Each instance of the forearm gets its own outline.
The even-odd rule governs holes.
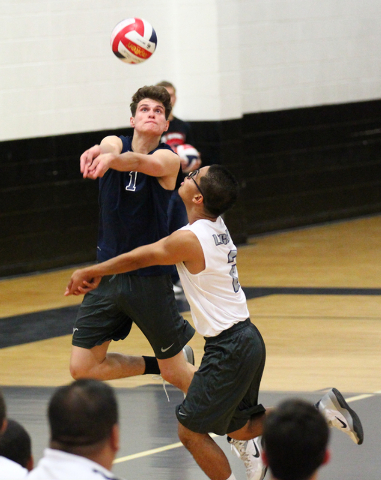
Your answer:
[[[148,155],[145,155],[133,152],[126,152],[116,156],[110,163],[110,168],[120,171],[141,171],[142,162],[147,162],[151,159],[147,159]]]
[[[142,268],[153,265],[155,261],[153,257],[149,252],[145,252],[146,247],[140,247],[132,251],[118,256],[92,266],[85,268],[86,273],[90,276],[94,277],[101,276],[112,275],[129,272]]]

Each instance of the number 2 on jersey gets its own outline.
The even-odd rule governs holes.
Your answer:
[[[234,263],[231,268],[229,274],[232,278],[232,283],[234,292],[236,293],[239,291],[240,287],[236,265],[235,261],[237,254],[237,250],[231,250],[228,255],[228,263]]]

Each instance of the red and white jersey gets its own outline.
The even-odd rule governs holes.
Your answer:
[[[198,220],[191,225],[187,225],[180,230],[190,230],[196,235],[204,252],[205,264],[205,269],[197,274],[191,274],[182,262],[176,265],[184,292],[190,305],[192,317],[196,330],[205,337],[217,336],[223,331],[242,321],[246,320],[249,316],[245,295],[238,281],[236,262],[237,250],[232,240],[225,224],[220,216],[215,222],[206,219]]]

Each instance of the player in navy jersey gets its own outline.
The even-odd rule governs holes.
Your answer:
[[[150,373],[161,373],[162,377],[185,392],[195,369],[186,362],[182,350],[194,333],[193,327],[179,314],[173,292],[170,275],[174,266],[151,266],[146,268],[137,268],[129,273],[104,278],[98,290],[85,296],[74,324],[70,368],[72,376],[76,379],[85,377],[106,380]],[[99,179],[99,195],[100,213],[97,260],[102,262],[140,246],[157,241],[168,235],[167,209],[169,200],[175,186],[180,166],[179,158],[166,144],[160,143],[161,136],[169,127],[168,117],[171,111],[170,96],[164,87],[148,86],[139,89],[132,98],[130,124],[135,129],[132,137],[109,136],[82,154],[80,164],[84,178]],[[127,338],[133,321],[148,338],[156,357],[131,356],[108,352],[109,342]]]
[[[262,434],[266,410],[258,401],[259,390],[266,357],[264,342],[257,328],[250,321],[245,295],[239,283],[236,265],[237,250],[220,215],[233,205],[237,197],[238,185],[231,173],[222,165],[212,165],[193,172],[187,176],[179,189],[179,193],[186,206],[189,224],[171,235],[151,245],[146,245],[103,263],[85,268],[74,272],[65,294],[80,294],[97,287],[103,275],[109,275],[154,265],[167,265],[176,264],[197,331],[205,338],[204,354],[199,369],[195,373],[184,402],[176,408],[179,438],[208,477],[213,480],[235,480],[226,455],[210,435],[211,431],[219,435],[229,434],[228,441],[245,464],[247,480],[263,480],[266,473],[266,466],[261,459],[261,443],[258,437]],[[360,420],[337,390],[332,389],[315,405],[330,424],[348,435],[354,442],[360,444],[364,438]]]

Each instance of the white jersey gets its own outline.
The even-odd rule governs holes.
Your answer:
[[[215,222],[204,219],[198,220],[191,225],[187,225],[180,230],[190,230],[196,235],[204,252],[205,264],[205,269],[197,274],[191,274],[182,262],[176,265],[185,294],[191,308],[192,317],[196,330],[205,337],[213,337],[237,323],[246,320],[249,316],[245,295],[238,281],[236,262],[237,250],[221,217],[218,217]]]
[[[97,463],[84,457],[64,452],[59,450],[48,448],[44,450],[44,456],[39,462],[36,468],[29,473],[26,480],[113,480],[118,480],[111,472]]]
[[[29,471],[17,463],[5,457],[0,456],[0,480],[16,480],[25,479]]]

